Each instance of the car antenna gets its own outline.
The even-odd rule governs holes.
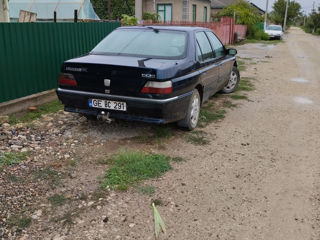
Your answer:
[[[160,32],[159,31],[159,29],[155,29],[154,27],[150,26],[146,27],[150,29],[151,29],[156,33]]]

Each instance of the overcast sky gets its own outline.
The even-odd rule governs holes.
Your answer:
[[[320,0],[294,0],[297,2],[301,5],[303,10],[304,10],[308,13],[310,13],[313,7],[313,2],[315,2],[315,4],[316,10],[319,5],[320,7]],[[249,0],[261,8],[265,10],[266,6],[266,1],[268,0]],[[269,7],[268,12],[272,11],[273,9],[273,5],[276,0],[269,0]]]

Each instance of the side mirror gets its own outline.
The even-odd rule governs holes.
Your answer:
[[[231,55],[235,56],[237,54],[237,50],[233,48],[227,50],[229,55]]]

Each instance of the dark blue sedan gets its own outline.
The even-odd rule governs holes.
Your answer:
[[[221,42],[211,30],[205,28],[185,27],[151,26],[143,27],[122,27],[115,30],[104,39],[87,55],[69,60],[63,63],[57,91],[57,95],[65,106],[65,111],[79,113],[89,117],[96,117],[107,116],[111,118],[157,123],[177,122],[180,127],[190,130],[195,128],[199,119],[200,107],[208,98],[217,92],[231,93],[237,88],[240,78],[235,57],[236,49],[226,49]]]

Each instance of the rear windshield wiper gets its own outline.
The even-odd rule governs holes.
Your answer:
[[[151,29],[156,33],[160,32],[159,31],[159,29],[157,29],[151,26],[146,27],[150,29]]]

